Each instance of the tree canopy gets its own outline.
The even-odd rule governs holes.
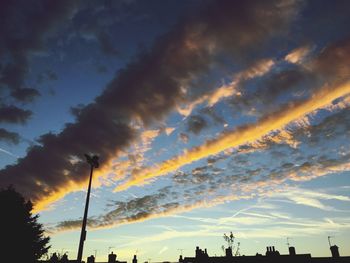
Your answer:
[[[30,263],[35,262],[46,253],[50,247],[48,244],[50,239],[44,235],[44,230],[42,224],[38,223],[38,215],[32,215],[33,204],[29,200],[25,200],[25,198],[12,187],[8,187],[7,189],[0,189],[0,206],[2,212],[0,218],[0,242],[2,245],[0,258],[6,262],[26,262]]]

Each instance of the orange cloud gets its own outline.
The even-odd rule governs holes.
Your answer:
[[[250,79],[261,76],[269,72],[275,64],[274,60],[270,59],[263,59],[258,61],[251,67],[236,74],[233,79],[229,84],[225,84],[216,89],[212,92],[205,94],[188,104],[183,107],[178,107],[177,110],[180,114],[186,117],[190,115],[193,110],[196,106],[206,102],[208,106],[212,107],[223,99],[229,97],[236,95],[237,96],[241,96],[241,92],[238,89],[239,84],[244,81]]]
[[[310,46],[305,46],[295,49],[285,56],[285,60],[291,63],[298,64],[302,63],[305,58],[310,52],[311,51]]]
[[[143,170],[132,175],[130,179],[124,182],[117,187],[114,191],[122,191],[127,189],[132,186],[146,184],[150,180],[167,174],[167,173],[175,171],[181,167],[211,155],[216,154],[230,148],[244,144],[253,142],[270,133],[271,131],[283,129],[286,125],[301,118],[319,109],[327,106],[337,99],[350,93],[350,81],[336,86],[326,85],[312,95],[309,99],[289,105],[270,115],[260,119],[258,122],[238,127],[238,128],[229,132],[224,132],[216,138],[206,141],[203,145],[187,150],[182,154],[165,161],[155,166]]]

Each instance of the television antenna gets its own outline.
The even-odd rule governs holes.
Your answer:
[[[237,248],[234,256],[240,256],[240,251],[239,253],[240,247],[240,242],[237,243]]]
[[[328,237],[328,241],[330,248],[332,246],[331,243],[331,238],[334,238],[334,236],[328,236],[327,239]]]

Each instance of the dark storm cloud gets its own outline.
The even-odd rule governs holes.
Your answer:
[[[253,107],[255,110],[254,114],[266,114],[266,112],[275,110],[276,106],[278,106],[278,99],[281,95],[286,96],[297,97],[300,99],[301,96],[306,97],[310,95],[317,85],[316,84],[316,75],[300,65],[295,65],[291,68],[287,68],[283,70],[270,74],[266,77],[258,80],[258,86],[255,90],[251,91],[247,88],[250,82],[243,83],[241,89],[243,90],[244,96],[231,98],[230,105],[237,111],[249,112]]]
[[[77,106],[73,107],[70,108],[70,112],[73,116],[77,118],[82,112],[83,109],[85,105],[83,104],[78,104]]]
[[[1,107],[0,105],[0,123],[8,123],[21,124],[25,124],[30,117],[31,117],[32,113],[30,110],[24,110],[19,108],[15,106],[9,105],[11,106],[6,105],[2,105]]]
[[[347,80],[350,75],[350,67],[349,63],[350,55],[350,36],[348,38],[332,43],[322,50],[322,51],[316,60],[312,64],[314,70],[318,72],[320,77],[327,79],[332,79],[336,81],[340,81]]]
[[[288,91],[299,92],[305,91],[306,93],[310,93],[311,89],[310,90],[304,89],[310,87],[313,79],[312,74],[300,67],[296,67],[294,68],[285,70],[271,75],[266,81],[263,85],[262,89],[255,93],[254,96],[257,100],[258,97],[264,97],[261,99],[263,103],[268,103],[273,101],[277,97],[283,93],[286,94]]]
[[[231,98],[230,104],[235,111],[252,113],[257,115],[269,112],[273,112],[279,105],[278,101],[282,97],[290,97],[300,99],[312,96],[316,89],[326,82],[333,83],[347,81],[350,75],[350,67],[348,62],[350,58],[350,38],[348,37],[329,44],[324,47],[319,53],[303,65],[293,65],[272,73],[262,78],[257,80],[258,85],[257,89],[249,90],[249,81],[243,82],[241,89],[244,96]],[[254,111],[250,112],[252,108]]]
[[[86,165],[81,162],[74,164],[70,161],[73,156],[80,156],[84,153],[91,152],[100,154],[102,160],[110,160],[121,150],[129,145],[135,137],[133,129],[129,124],[135,117],[147,125],[162,118],[182,100],[181,86],[208,71],[217,54],[227,53],[237,58],[249,57],[248,52],[262,47],[266,40],[277,33],[283,32],[295,13],[296,5],[293,1],[283,4],[279,1],[271,1],[267,2],[257,1],[242,2],[234,1],[215,1],[199,15],[177,25],[174,29],[157,40],[149,52],[142,54],[117,75],[107,86],[104,92],[96,98],[94,102],[84,108],[79,112],[75,123],[67,125],[61,133],[43,135],[40,139],[40,145],[33,146],[28,152],[26,157],[19,159],[17,164],[8,166],[0,172],[1,180],[1,185],[13,184],[17,189],[34,201],[50,202],[62,197],[66,193],[80,188],[76,186],[71,186],[72,182],[80,184],[87,179]],[[63,15],[59,13],[51,14],[55,17]]]
[[[40,96],[40,94],[38,91],[38,90],[31,88],[23,88],[19,89],[16,89],[11,91],[11,96],[16,99],[23,102],[29,102],[33,101],[36,97]]]
[[[198,115],[193,115],[189,117],[187,123],[187,131],[191,132],[197,135],[205,128],[209,125],[208,124],[207,122],[202,116]]]
[[[32,53],[44,50],[45,36],[62,21],[68,18],[77,2],[65,0],[59,1],[11,1],[5,0],[0,2],[0,56],[3,62],[0,68],[0,85],[14,91],[13,94],[15,98],[21,101],[27,101],[29,97],[34,99],[34,91],[26,95],[20,89],[24,89],[25,78],[29,70],[29,58]],[[17,90],[23,93],[18,94]]]
[[[17,133],[8,131],[8,130],[1,128],[0,129],[0,141],[4,141],[8,143],[17,144],[19,143],[20,136]]]

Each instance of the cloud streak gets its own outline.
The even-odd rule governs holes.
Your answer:
[[[94,229],[114,227],[123,224],[135,223],[156,218],[170,216],[201,208],[206,208],[237,200],[258,198],[262,203],[271,201],[291,203],[325,211],[345,212],[323,202],[330,200],[341,202],[350,202],[349,196],[329,193],[323,189],[309,190],[302,188],[295,187],[295,182],[306,181],[328,175],[350,171],[349,160],[349,155],[339,151],[337,158],[305,156],[302,149],[294,148],[288,148],[295,154],[288,154],[287,164],[284,160],[271,168],[263,166],[257,169],[252,168],[246,164],[242,164],[243,169],[239,169],[236,157],[241,156],[245,159],[251,159],[250,153],[242,152],[238,150],[224,155],[220,155],[210,158],[207,165],[195,168],[189,173],[179,172],[174,174],[172,178],[173,182],[172,187],[163,188],[156,193],[126,201],[113,203],[107,208],[112,210],[106,214],[91,218],[91,223],[90,227]],[[317,138],[317,141],[324,142],[325,138],[335,140],[342,138],[344,129],[348,131],[347,124],[348,110],[344,109],[326,118],[318,125],[297,127],[294,136],[302,142],[305,138]],[[285,215],[266,216],[260,220],[253,220],[246,211],[261,207],[275,209],[275,207],[259,204],[240,210],[231,217],[218,220],[200,219],[201,223],[212,223],[225,226],[234,224],[251,225],[266,222],[265,218],[287,219]],[[71,220],[57,226],[53,231],[73,230],[80,226],[80,220]],[[266,151],[273,151],[280,146],[281,140],[268,140],[263,147],[258,149],[263,150],[262,155],[267,155]],[[338,122],[344,125],[329,137],[329,127],[333,127]],[[220,161],[224,161],[228,158],[233,158],[227,160],[226,168],[218,169],[214,165]],[[286,225],[295,226],[301,226],[302,222],[290,222]],[[299,160],[291,163],[294,155],[299,156]],[[335,147],[327,148],[328,152],[333,152]],[[305,228],[312,225],[304,222]],[[253,145],[254,150],[258,146]],[[236,218],[240,214],[245,215]],[[291,181],[294,186],[290,186]]]
[[[86,165],[81,161],[72,164],[70,160],[77,157],[86,152],[98,153],[105,162],[96,174],[97,177],[102,176],[111,166],[111,161],[135,139],[135,132],[131,124],[135,120],[140,121],[146,125],[162,118],[183,100],[181,90],[182,86],[208,70],[218,54],[226,53],[238,58],[246,56],[250,50],[261,48],[263,43],[272,36],[284,31],[299,6],[294,0],[282,5],[279,1],[271,1],[265,4],[258,1],[241,2],[231,1],[220,1],[220,3],[214,2],[197,16],[187,20],[179,25],[173,30],[158,40],[150,51],[142,54],[117,75],[107,86],[104,92],[96,98],[94,102],[83,108],[79,113],[74,124],[68,124],[60,134],[45,134],[38,140],[40,145],[33,146],[28,152],[26,157],[19,159],[17,164],[8,166],[0,171],[1,185],[12,184],[27,197],[32,199],[36,204],[36,209],[42,209],[51,202],[55,201],[71,191],[80,190],[87,180]]]
[[[313,92],[308,98],[297,100],[281,106],[273,111],[266,114],[254,123],[243,125],[236,128],[230,131],[225,131],[215,138],[207,141],[203,144],[188,150],[181,154],[165,161],[152,167],[145,168],[143,171],[132,174],[130,178],[118,185],[115,191],[123,191],[134,185],[142,185],[150,182],[150,180],[177,170],[183,166],[192,163],[201,159],[241,145],[251,144],[277,130],[281,132],[288,125],[294,122],[296,123],[305,122],[305,117],[310,114],[317,112],[321,108],[329,108],[335,100],[343,97],[349,94],[350,90],[349,76],[350,68],[346,62],[350,55],[350,38],[335,42],[328,46],[316,57],[305,66],[308,75],[312,73],[314,80],[310,83]],[[320,84],[321,79],[324,84],[319,88],[312,87]],[[334,66],[330,68],[329,65],[332,60],[334,62]]]
[[[116,188],[116,191],[122,191],[132,186],[145,184],[148,180],[165,175],[176,170],[185,165],[209,156],[214,155],[230,148],[253,142],[259,139],[263,136],[275,130],[283,129],[287,125],[313,112],[330,104],[336,99],[348,94],[350,91],[350,83],[346,82],[336,86],[330,86],[326,85],[312,95],[309,99],[285,106],[274,113],[262,118],[255,123],[242,126],[229,132],[224,132],[218,137],[208,141],[203,145],[190,149],[182,154],[153,167],[143,170],[142,173],[135,174],[128,180]]]

